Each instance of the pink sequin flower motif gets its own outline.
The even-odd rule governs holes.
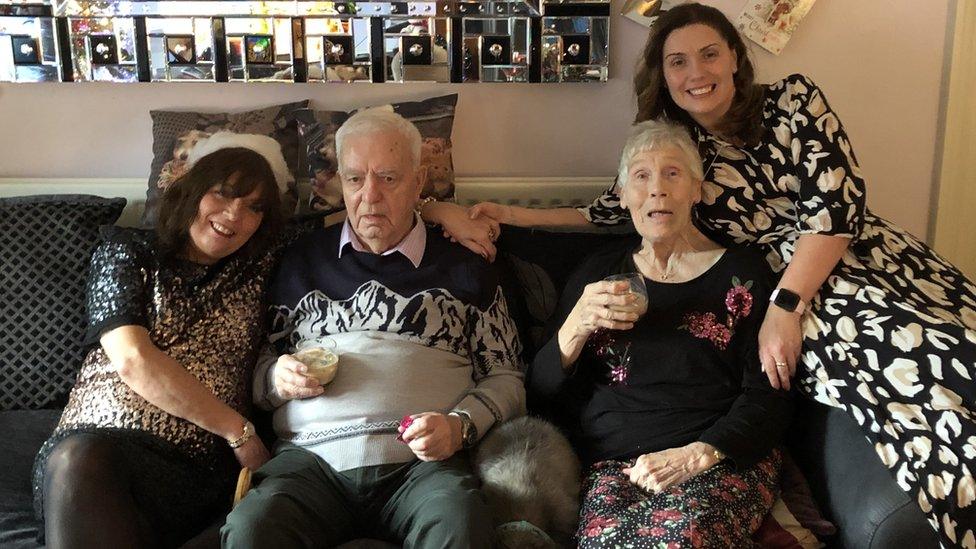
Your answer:
[[[609,368],[608,377],[610,386],[618,386],[627,385],[627,379],[629,375],[631,362],[630,350],[631,342],[621,345],[617,344],[611,330],[600,329],[593,333],[587,343],[596,356],[603,359]]]
[[[734,334],[735,328],[740,321],[752,312],[753,297],[749,291],[754,283],[750,280],[742,284],[736,276],[732,278],[732,287],[727,293],[725,299],[725,305],[727,312],[726,318],[724,323],[719,322],[714,312],[689,312],[684,317],[684,324],[679,329],[686,329],[696,337],[708,340],[720,350],[725,350]]]

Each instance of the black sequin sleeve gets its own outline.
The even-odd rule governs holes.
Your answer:
[[[88,322],[84,344],[89,345],[96,344],[103,333],[123,325],[133,325],[148,326],[146,315],[146,290],[149,255],[146,247],[135,238],[122,238],[117,234],[106,236],[93,254],[89,272],[88,292],[86,306]]]

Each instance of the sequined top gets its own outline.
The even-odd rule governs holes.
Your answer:
[[[122,325],[140,325],[147,329],[153,343],[196,377],[221,400],[243,414],[248,410],[251,372],[258,353],[265,305],[265,287],[279,247],[254,257],[232,256],[210,267],[176,259],[165,260],[156,248],[154,235],[148,231],[112,227],[103,233],[103,241],[93,254],[90,270],[87,310],[89,324],[86,335],[87,342],[96,345],[87,355],[55,433],[78,428],[109,427],[143,431],[169,442],[190,456],[201,458],[211,455],[223,440],[192,423],[169,414],[146,401],[124,383],[97,341],[102,333]]]

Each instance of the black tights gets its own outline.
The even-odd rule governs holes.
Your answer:
[[[102,547],[108,548],[153,547],[157,545],[150,525],[136,501],[133,491],[134,486],[125,460],[121,456],[122,449],[109,438],[83,433],[67,437],[55,446],[47,461],[44,477],[44,498],[45,534],[47,547],[55,549]]]

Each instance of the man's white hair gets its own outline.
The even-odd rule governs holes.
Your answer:
[[[623,188],[627,183],[630,164],[638,154],[648,151],[657,151],[670,146],[676,147],[682,154],[686,163],[686,167],[696,180],[702,181],[704,177],[702,161],[697,149],[688,132],[685,128],[674,123],[654,120],[649,120],[633,125],[624,147],[619,166],[617,184],[619,188]]]
[[[390,108],[379,107],[360,110],[343,123],[335,135],[335,142],[336,154],[339,166],[339,171],[343,172],[343,151],[346,139],[352,136],[375,134],[389,132],[396,132],[405,139],[411,156],[413,170],[420,168],[422,142],[422,138],[416,126],[411,122],[395,112]]]

